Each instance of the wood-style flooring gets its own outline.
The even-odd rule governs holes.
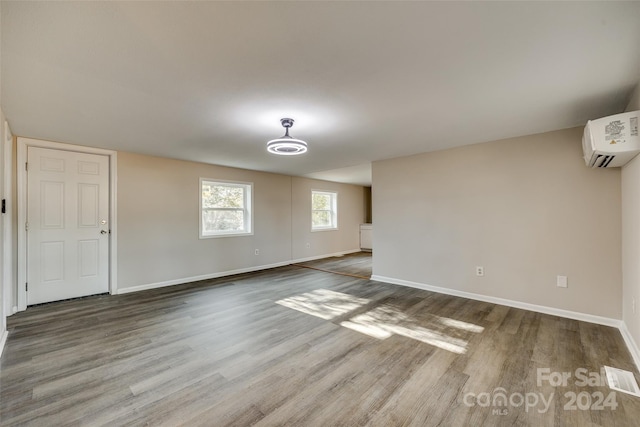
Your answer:
[[[640,398],[614,391],[606,406],[595,404],[611,392],[606,384],[581,385],[574,374],[579,367],[596,374],[604,364],[638,373],[618,331],[613,328],[296,266],[116,296],[100,296],[33,307],[8,319],[10,334],[0,362],[0,426],[60,426],[65,425],[110,426],[365,426],[639,426]],[[566,384],[555,387],[545,380],[538,383],[538,369],[572,373]],[[571,393],[581,397],[572,406]]]
[[[321,271],[331,272],[359,278],[370,279],[372,272],[372,252],[357,252],[350,254],[299,263],[293,265],[320,270]]]

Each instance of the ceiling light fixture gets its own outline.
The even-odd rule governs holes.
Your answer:
[[[294,120],[290,118],[282,118],[281,121],[282,126],[286,129],[285,135],[276,139],[268,141],[267,146],[267,150],[271,153],[281,155],[296,155],[305,153],[308,150],[306,142],[299,139],[292,138],[289,134],[289,128],[293,126]]]

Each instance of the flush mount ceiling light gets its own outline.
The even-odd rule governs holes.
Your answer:
[[[289,128],[293,126],[294,120],[290,118],[282,118],[281,121],[282,126],[286,129],[285,135],[277,139],[268,141],[267,146],[267,150],[271,153],[281,155],[298,155],[307,152],[307,142],[294,138],[289,135]]]

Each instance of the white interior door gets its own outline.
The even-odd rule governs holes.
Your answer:
[[[109,280],[109,160],[108,156],[33,147],[27,148],[27,305],[108,292]]]

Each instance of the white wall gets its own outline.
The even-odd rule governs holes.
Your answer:
[[[623,287],[622,302],[623,320],[632,338],[635,342],[636,352],[638,354],[637,348],[640,343],[640,155],[622,168],[622,245]],[[640,83],[636,88],[626,111],[633,111],[640,110]],[[635,299],[636,309],[634,314],[632,305]]]
[[[619,169],[595,170],[587,168],[582,159],[581,139],[582,127],[469,146],[373,163],[374,275],[558,309],[616,319],[622,317],[621,240],[621,198]],[[568,275],[569,287],[565,289],[556,287],[556,275]],[[484,266],[485,277],[475,276],[475,266]]]
[[[287,263],[294,259],[310,256],[318,256],[358,249],[358,226],[364,216],[362,187],[261,172],[119,152],[118,157],[118,184],[117,207],[118,235],[118,287],[120,291],[153,286],[168,282],[172,283],[234,271]],[[254,232],[251,236],[199,239],[199,181],[200,177],[254,183]],[[339,192],[339,230],[334,232],[310,233],[311,204],[310,199],[311,188],[334,190]],[[255,256],[255,249],[259,249],[261,255]],[[305,249],[308,241],[311,248]]]

